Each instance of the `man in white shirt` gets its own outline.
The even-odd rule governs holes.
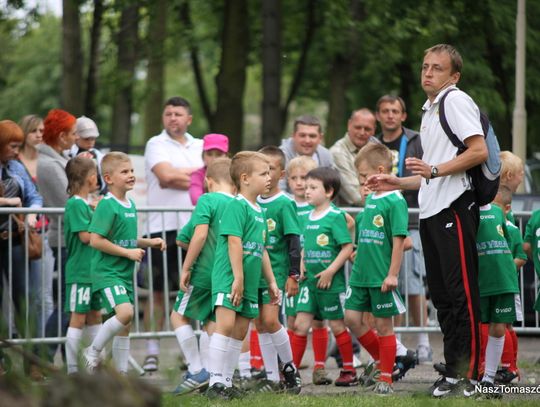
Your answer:
[[[444,338],[444,354],[446,363],[444,375],[431,387],[432,396],[440,397],[461,392],[467,396],[474,393],[473,383],[478,377],[478,361],[480,345],[479,319],[478,256],[476,249],[476,237],[479,221],[479,210],[466,170],[486,161],[488,153],[483,134],[478,107],[467,94],[459,90],[452,91],[445,100],[445,114],[451,129],[468,148],[458,156],[457,150],[443,130],[439,121],[439,102],[442,96],[456,85],[460,78],[462,65],[461,56],[452,45],[440,44],[425,50],[421,76],[421,82],[428,99],[424,105],[420,135],[424,153],[421,159],[412,157],[406,159],[406,168],[414,174],[410,177],[398,178],[394,176],[377,175],[368,179],[368,186],[376,190],[405,189],[419,189],[420,231],[425,260],[428,285],[432,300],[438,312],[438,318]]]
[[[203,141],[191,136],[187,131],[192,121],[191,107],[188,101],[180,97],[173,97],[166,101],[162,117],[164,129],[160,134],[153,137],[148,141],[145,150],[145,166],[148,188],[147,201],[149,206],[184,208],[192,208],[189,191],[191,173],[203,166],[202,155]],[[144,324],[147,331],[161,331],[165,317],[164,308],[164,296],[165,280],[168,276],[168,291],[178,291],[179,274],[178,251],[175,241],[177,232],[189,221],[190,212],[157,212],[149,214],[148,229],[143,231],[153,237],[161,237],[164,230],[167,245],[166,264],[163,263],[162,253],[158,250],[152,250],[152,276],[154,295],[154,311],[155,325],[151,326],[151,318],[148,300],[144,312]],[[158,367],[159,343],[157,339],[147,341],[147,357],[143,368],[148,371],[155,371]]]

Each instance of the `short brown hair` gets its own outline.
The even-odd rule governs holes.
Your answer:
[[[394,103],[399,102],[400,105],[402,109],[402,112],[405,113],[406,111],[406,106],[404,100],[400,97],[396,95],[387,94],[379,98],[376,104],[376,110],[378,113],[380,109],[380,105],[383,103]]]
[[[67,192],[70,196],[74,195],[80,192],[81,189],[84,185],[88,176],[93,172],[97,173],[97,167],[95,163],[92,159],[79,156],[77,156],[68,161],[66,168],[66,173],[68,181]]]
[[[122,152],[113,151],[106,154],[103,158],[101,162],[101,169],[103,175],[109,174],[114,171],[114,170],[119,163],[131,162],[131,161],[128,155]]]
[[[206,172],[206,177],[211,179],[219,183],[225,183],[230,185],[234,185],[230,175],[231,159],[227,157],[219,157],[212,161],[208,166]]]
[[[258,150],[258,152],[267,156],[279,158],[280,160],[281,169],[284,170],[286,165],[286,158],[284,153],[279,147],[272,145],[268,145],[270,146],[265,146]]]
[[[339,172],[335,169],[330,167],[318,167],[308,172],[305,179],[313,179],[321,181],[326,192],[329,192],[332,188],[332,194],[331,199],[335,198],[339,192],[341,185],[341,180]]]
[[[252,175],[254,168],[254,164],[259,161],[269,164],[267,157],[263,154],[258,152],[248,151],[242,151],[235,154],[231,160],[230,173],[231,178],[239,192],[240,190],[240,179],[242,174]]]
[[[463,62],[462,58],[460,54],[454,46],[447,44],[438,44],[429,48],[424,51],[424,56],[430,53],[446,53],[450,56],[452,71],[451,73],[455,73],[457,72],[461,73],[463,66]]]
[[[368,143],[363,147],[361,148],[356,157],[354,163],[356,169],[358,169],[360,163],[364,161],[368,163],[371,168],[376,168],[382,165],[389,174],[392,170],[393,166],[393,157],[391,152],[389,148],[382,144],[378,143]]]
[[[14,122],[10,120],[2,120],[0,123],[0,150],[10,143],[15,142],[23,142],[24,138],[24,134],[21,128]]]
[[[296,132],[299,124],[300,125],[317,126],[318,128],[318,132],[321,133],[322,129],[320,122],[320,120],[316,117],[312,115],[301,115],[296,118],[294,122],[293,128],[293,132]]]

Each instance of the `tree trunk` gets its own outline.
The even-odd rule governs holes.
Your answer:
[[[62,35],[62,80],[61,103],[62,108],[77,116],[81,115],[83,110],[83,93],[82,89],[83,81],[83,59],[81,41],[81,31],[79,9],[79,0],[63,0]]]
[[[209,130],[225,134],[229,137],[231,153],[241,149],[242,145],[243,125],[243,98],[245,89],[247,61],[249,46],[249,34],[247,4],[247,0],[225,0],[224,26],[222,36],[220,69],[216,79],[217,89],[217,107],[215,115],[215,127]]]
[[[327,127],[324,139],[326,147],[332,146],[334,142],[343,136],[346,130],[347,112],[347,107],[346,92],[348,87],[350,71],[349,67],[352,62],[347,56],[339,54],[334,57],[331,68],[330,75],[329,107],[328,116]]]
[[[162,108],[164,101],[165,54],[165,48],[164,46],[167,34],[167,0],[157,0],[150,5],[150,17],[147,50],[148,48],[148,67],[146,85],[144,132],[145,137],[149,138],[160,132],[162,125]]]
[[[138,1],[132,1],[123,8],[121,12],[120,25],[120,30],[117,37],[118,52],[117,61],[117,71],[116,90],[113,105],[111,143],[117,148],[129,151],[129,147],[131,124],[133,89],[134,76],[137,59],[137,54],[139,11],[139,6]]]
[[[262,145],[280,145],[281,132],[285,125],[281,122],[282,116],[280,111],[281,107],[281,0],[262,0],[262,7],[263,31],[262,47],[263,83],[262,122]]]
[[[85,97],[84,114],[88,117],[95,118],[96,114],[95,97],[98,87],[98,79],[99,59],[100,53],[99,49],[104,8],[103,0],[94,0],[94,7],[90,41],[89,64],[86,85]]]

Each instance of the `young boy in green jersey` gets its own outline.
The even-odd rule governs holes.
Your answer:
[[[285,156],[281,149],[275,146],[267,146],[258,151],[267,157],[270,165],[270,187],[269,191],[257,197],[257,202],[264,212],[266,217],[268,233],[266,247],[270,260],[275,279],[283,297],[294,297],[298,292],[298,282],[300,275],[300,231],[296,214],[296,206],[293,200],[279,189],[278,183],[285,175]],[[281,390],[280,376],[278,357],[283,364],[282,371],[286,387],[291,391],[300,392],[300,381],[293,360],[289,337],[286,330],[279,321],[279,313],[282,303],[274,304],[270,303],[266,281],[262,278],[259,284],[259,317],[254,321],[259,335],[259,342],[267,377],[259,383],[256,389],[263,392]]]
[[[165,250],[166,246],[161,238],[146,239],[137,237],[137,213],[134,202],[125,195],[134,188],[135,182],[134,170],[128,155],[120,152],[112,152],[105,155],[101,164],[103,178],[110,192],[101,200],[97,206],[89,228],[91,247],[95,249],[91,263],[92,292],[99,292],[105,309],[115,314],[102,325],[92,343],[83,353],[88,371],[94,370],[100,362],[100,353],[113,337],[112,352],[114,363],[120,373],[127,373],[129,354],[129,328],[134,315],[133,304],[133,274],[136,261],[141,261],[145,252],[143,248],[155,248]]]
[[[352,252],[353,248],[344,213],[331,205],[331,201],[338,194],[341,183],[339,172],[330,168],[315,168],[306,175],[306,201],[315,207],[310,213],[303,231],[304,240],[302,253],[303,265],[306,279],[300,292],[297,305],[297,314],[292,342],[294,359],[296,363],[300,362],[306,349],[308,332],[315,317],[321,321],[327,319],[334,335],[343,361],[343,369],[335,382],[335,386],[350,386],[357,385],[358,381],[353,364],[353,354],[352,341],[343,319],[343,305],[346,289],[345,284],[344,265]]]
[[[480,372],[485,364],[484,372],[480,385],[486,387],[494,388],[494,380],[504,347],[506,325],[513,323],[516,319],[516,293],[519,293],[518,282],[516,276],[516,268],[508,242],[508,231],[503,210],[497,204],[489,204],[480,207],[480,221],[477,236],[477,246],[479,265],[479,273],[480,307],[482,327],[480,358]],[[501,396],[497,393],[490,393],[491,396]]]
[[[345,318],[347,325],[377,364],[372,376],[379,375],[374,391],[379,394],[392,393],[392,374],[396,353],[396,337],[393,330],[393,316],[405,313],[405,306],[397,289],[398,277],[402,259],[405,239],[408,234],[408,213],[406,201],[399,191],[367,194],[364,185],[369,176],[380,173],[390,174],[392,170],[392,152],[382,144],[368,143],[358,154],[355,161],[363,196],[366,196],[364,210],[357,218],[357,228],[356,233],[358,245],[349,283],[345,308]],[[373,331],[364,318],[364,314],[369,312],[373,314],[377,334]]]
[[[264,213],[257,203],[257,196],[268,192],[270,185],[270,174],[269,163],[265,155],[253,152],[240,152],[233,157],[230,170],[231,177],[239,193],[235,199],[231,200],[225,209],[221,218],[220,229],[212,274],[212,301],[216,318],[216,327],[210,341],[209,360],[210,386],[206,394],[210,398],[231,398],[237,395],[232,385],[233,372],[238,362],[243,340],[246,336],[250,320],[258,316],[258,291],[261,274],[261,270],[267,281],[271,303],[279,302],[279,293],[266,249],[267,226]]]
[[[524,241],[524,250],[533,261],[536,274],[540,279],[540,209],[534,211],[526,226]],[[540,290],[539,292],[534,307],[537,312],[540,312]]]
[[[172,326],[181,349],[186,359],[188,370],[183,380],[173,392],[179,395],[188,393],[208,384],[209,374],[203,365],[201,352],[208,352],[208,348],[199,350],[199,345],[191,324],[192,320],[204,322],[205,331],[210,336],[214,325],[210,318],[212,314],[212,301],[211,278],[216,246],[216,240],[219,233],[219,224],[226,205],[234,198],[235,188],[230,176],[230,168],[231,160],[227,158],[216,158],[207,168],[205,177],[209,192],[200,196],[190,221],[192,233],[181,273],[178,294],[170,317]]]
[[[90,194],[98,189],[98,174],[96,165],[92,159],[78,156],[70,160],[66,167],[66,173],[68,180],[68,186],[67,190],[70,195],[65,207],[64,226],[64,234],[68,256],[66,264],[66,296],[65,311],[71,313],[69,325],[66,337],[66,362],[68,374],[76,373],[78,369],[78,353],[83,332],[83,327],[89,333],[92,341],[101,325],[101,303],[99,294],[91,292],[90,260],[94,250],[89,246],[90,238],[89,227],[92,219],[93,211],[88,200]]]

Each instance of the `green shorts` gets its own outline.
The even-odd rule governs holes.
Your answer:
[[[92,310],[97,311],[101,310],[102,306],[101,301],[101,297],[98,292],[91,293],[91,283],[73,283],[66,285],[66,289],[65,312],[73,312],[83,314],[85,314]]]
[[[343,307],[345,300],[345,292],[337,293],[320,291],[307,285],[301,287],[298,297],[296,311],[297,313],[304,312],[314,315],[314,318],[318,320],[338,320],[344,318]]]
[[[514,293],[505,293],[496,295],[481,297],[480,300],[481,322],[484,323],[513,323],[516,319],[516,297]]]
[[[103,307],[106,309],[107,313],[113,312],[115,307],[121,304],[125,303],[134,304],[134,297],[132,287],[131,285],[128,285],[123,282],[119,282],[111,286],[103,288],[97,291],[100,293]]]
[[[299,294],[296,295],[292,297],[285,297],[285,312],[286,316],[296,317],[297,313],[297,304],[299,296]]]
[[[261,305],[271,304],[271,299],[269,293],[269,289],[267,288],[259,288],[258,293],[258,304]],[[283,296],[287,294],[280,290],[281,295],[280,296],[280,301],[278,304],[280,307],[282,304]]]
[[[187,293],[179,290],[176,299],[173,310],[180,314],[193,320],[202,321],[208,320],[212,314],[212,295],[210,289],[205,289],[189,285]]]
[[[348,287],[346,298],[345,309],[347,309],[362,312],[371,312],[376,317],[383,318],[390,317],[404,313],[406,310],[404,303],[397,289],[395,290],[383,293],[379,287]]]
[[[248,319],[254,319],[258,317],[259,313],[259,304],[245,299],[244,298],[239,306],[233,306],[230,300],[230,293],[216,293],[212,295],[212,300],[213,308],[220,306],[230,309],[234,311],[239,315]]]

